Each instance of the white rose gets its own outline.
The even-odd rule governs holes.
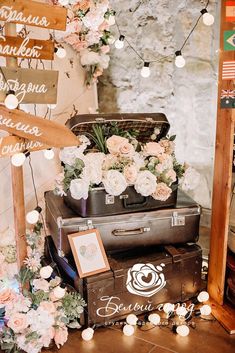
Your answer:
[[[139,154],[141,153],[136,152],[133,157],[133,160],[135,165],[137,169],[141,169],[141,168],[145,167],[145,161],[143,155]]]
[[[77,147],[66,147],[60,151],[59,157],[61,161],[65,164],[67,164],[71,166],[75,163],[76,158],[82,159],[83,161],[84,157],[83,153],[81,149]]]
[[[188,168],[187,168],[183,177],[180,182],[180,184],[183,190],[186,191],[193,190],[199,185],[200,181],[200,175],[194,168],[190,167]]]
[[[89,186],[89,182],[83,178],[84,179],[75,179],[71,181],[70,185],[70,189],[71,195],[74,199],[79,200],[83,198],[85,201],[88,197]]]
[[[48,279],[51,275],[53,271],[53,268],[50,266],[45,266],[41,268],[40,271],[40,276],[44,279]]]
[[[84,161],[85,165],[85,167],[82,175],[92,184],[94,184],[99,185],[102,181],[102,166],[105,158],[105,154],[103,153],[88,153],[85,157]]]
[[[157,185],[156,178],[150,171],[140,171],[139,174],[135,183],[135,190],[143,196],[147,197],[154,193],[155,190]]]
[[[118,196],[123,192],[124,192],[127,187],[127,183],[123,174],[118,171],[114,170],[109,170],[105,175],[103,182],[106,192],[111,195]]]

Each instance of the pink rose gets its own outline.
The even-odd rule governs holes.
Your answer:
[[[56,345],[59,350],[60,347],[61,345],[62,347],[67,340],[68,338],[68,331],[67,327],[63,326],[65,327],[60,327],[55,330],[54,340],[55,340]]]
[[[44,310],[52,314],[56,312],[56,307],[54,303],[49,301],[43,301],[40,303],[40,307]]]
[[[12,290],[8,288],[9,289],[4,289],[1,291],[0,292],[0,304],[7,305],[8,303],[12,303],[15,299],[16,297],[16,293]]]
[[[110,154],[109,154],[105,156],[105,160],[104,160],[102,168],[104,169],[102,170],[107,170],[111,169],[114,165],[115,164],[118,162],[118,157],[114,155]]]
[[[152,197],[156,200],[162,201],[166,201],[170,196],[172,192],[171,188],[170,188],[164,183],[158,183],[155,191],[152,195]]]
[[[133,146],[133,145],[128,142],[126,142],[122,144],[121,145],[119,150],[120,154],[121,154],[128,157],[132,157],[134,155],[135,151],[135,150]]]
[[[166,139],[164,141],[164,139],[159,142],[160,146],[164,148],[166,154],[172,154],[174,152],[175,148],[175,143],[172,141],[170,141]]]
[[[151,142],[147,143],[144,147],[144,151],[143,149],[144,155],[149,156],[157,156],[157,157],[162,154],[164,153],[164,149],[159,143],[155,142]]]
[[[171,183],[175,182],[177,180],[177,176],[175,171],[172,169],[170,169],[166,174],[166,178],[169,179],[170,179]]]
[[[15,333],[19,333],[24,331],[28,326],[27,318],[25,314],[21,313],[14,313],[10,318],[7,324],[7,326],[11,328]]]
[[[138,174],[138,172],[135,166],[133,165],[129,166],[126,166],[124,169],[124,175],[127,183],[131,185],[134,184],[135,184]]]
[[[110,46],[108,45],[103,45],[101,48],[101,52],[105,54],[109,53],[110,50]]]
[[[108,149],[111,154],[118,154],[120,151],[121,146],[127,143],[128,143],[128,141],[127,139],[120,136],[113,135],[112,137],[108,138],[106,142],[107,146]]]

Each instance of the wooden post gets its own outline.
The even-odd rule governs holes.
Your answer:
[[[13,206],[14,212],[15,235],[16,243],[17,257],[17,261],[18,269],[20,269],[27,254],[26,237],[26,231],[25,208],[24,195],[23,172],[23,167],[16,167],[12,165],[11,167],[12,181]],[[16,36],[16,24],[8,24],[6,23],[5,27],[6,35],[12,36]],[[15,68],[17,67],[17,58],[7,58],[6,61],[8,67]]]
[[[225,314],[226,310],[222,307],[224,298],[225,276],[226,268],[227,246],[229,226],[230,203],[231,195],[232,173],[233,143],[235,113],[235,109],[221,109],[220,105],[221,89],[230,90],[235,90],[234,80],[222,80],[222,70],[224,61],[235,61],[235,51],[224,51],[224,30],[234,30],[234,23],[225,22],[226,1],[222,0],[221,5],[220,47],[219,68],[218,97],[217,127],[215,155],[214,176],[212,207],[212,218],[210,244],[209,275],[208,273],[208,291],[213,301],[213,313],[229,332],[233,333],[235,327],[231,312]]]

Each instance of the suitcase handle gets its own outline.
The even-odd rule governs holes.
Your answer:
[[[144,197],[144,198],[143,202],[137,203],[127,203],[127,200],[129,200],[124,198],[123,200],[123,204],[125,209],[136,209],[146,206],[148,202],[148,198]]]
[[[141,228],[133,229],[128,230],[122,229],[113,230],[112,233],[115,236],[127,236],[138,235],[143,234],[150,231],[150,228],[146,228],[142,227]]]

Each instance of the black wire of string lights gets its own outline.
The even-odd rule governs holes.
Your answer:
[[[211,26],[214,22],[214,16],[208,12],[209,0],[207,0],[204,8],[200,12],[200,14],[196,21],[194,25],[185,39],[179,50],[178,50],[173,54],[166,56],[162,56],[161,58],[153,60],[146,60],[144,56],[139,53],[122,32],[118,23],[116,19],[116,26],[119,34],[119,38],[115,42],[115,47],[118,49],[122,49],[127,42],[127,44],[139,59],[143,62],[143,66],[141,72],[141,76],[145,78],[149,77],[151,72],[150,71],[150,65],[154,63],[159,63],[169,58],[175,57],[175,65],[179,68],[185,67],[185,60],[182,54],[182,51],[185,47],[189,40],[199,23],[202,17],[203,23],[207,26]]]

